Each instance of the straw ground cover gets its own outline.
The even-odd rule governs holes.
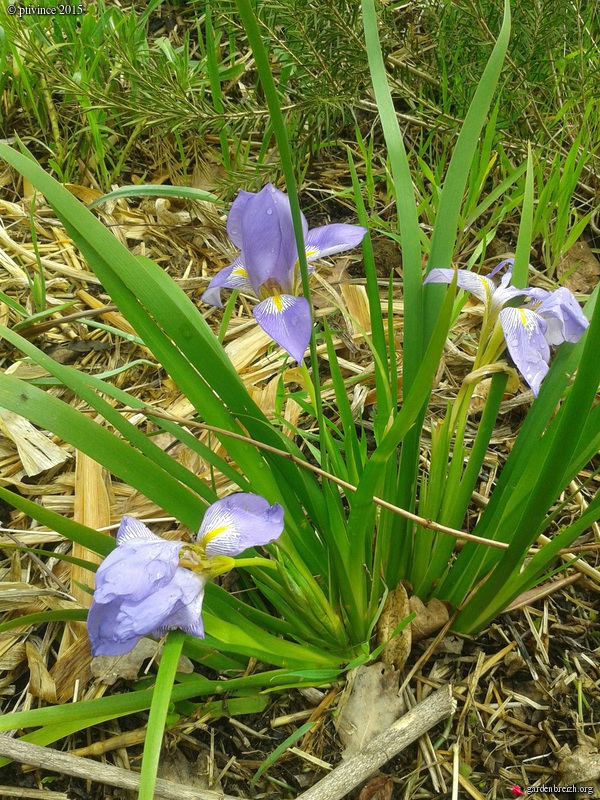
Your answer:
[[[41,48],[39,27],[6,27],[5,55],[14,69],[5,82],[7,118],[21,122],[11,130],[47,144],[53,156],[36,153],[88,205],[112,183],[191,183],[229,200],[240,184],[250,189],[281,175],[248,47],[233,10],[217,3],[212,17],[196,26],[170,12],[166,29],[156,8],[140,19],[129,9],[110,26],[102,15],[86,17],[88,53],[58,46],[57,38],[70,32],[55,25]],[[454,721],[390,767],[399,793],[427,797],[460,787],[472,797],[501,794],[514,784],[549,783],[559,766],[567,783],[593,780],[595,719],[597,705],[595,527],[590,526],[566,583],[553,583],[549,597],[532,599],[478,637],[445,638],[438,647],[415,645],[404,672],[406,704],[453,676],[460,707]],[[220,458],[227,452],[213,431],[193,427],[193,408],[130,326],[40,194],[8,167],[3,174],[5,324],[61,364],[75,364],[81,373],[108,377],[115,389],[126,389],[139,407],[121,414],[213,490],[224,495],[236,487],[235,465],[211,461],[175,441],[148,409],[187,421],[198,440]],[[386,153],[368,83],[358,16],[321,8],[321,52],[300,26],[308,20],[281,6],[266,6],[261,28],[273,37],[279,81],[291,99],[287,119],[308,222],[357,221],[346,147],[350,149],[374,232],[381,299],[390,312],[387,337],[401,351],[405,329],[402,255],[397,246]],[[151,258],[173,277],[223,340],[234,366],[258,407],[307,453],[314,455],[315,420],[307,400],[306,374],[291,364],[282,373],[277,349],[252,322],[247,298],[227,308],[228,321],[199,303],[208,280],[232,258],[221,205],[148,197],[112,199],[97,205],[95,213],[133,254]],[[86,565],[61,556],[90,560],[91,549],[65,546],[27,516],[8,507],[5,573],[7,617],[55,611],[56,618],[30,619],[29,636],[6,630],[3,641],[9,711],[112,695],[133,686],[141,665],[119,675],[93,674],[77,610],[88,603]],[[312,696],[288,690],[269,703],[269,695],[250,693],[176,703],[165,743],[192,760],[205,759],[210,779],[246,796],[251,776],[265,796],[292,796],[339,759],[332,719],[341,709],[339,683],[330,683],[315,708],[307,708]],[[586,247],[594,243],[594,114],[586,112],[591,71],[587,58],[578,61],[579,74],[557,74],[555,103],[573,94],[568,81],[581,79],[582,105],[536,106],[537,117],[563,119],[561,141],[546,138],[529,175],[535,184],[539,208],[530,218],[536,285],[551,288],[554,272],[573,281],[582,299],[593,292],[595,261]],[[144,519],[168,538],[180,536],[174,520],[140,493],[61,441],[5,414],[4,485],[96,530],[114,526],[124,512]],[[334,336],[315,342],[322,370],[322,408],[330,426],[348,425],[339,407],[339,378],[348,390],[351,418],[363,429],[368,452],[377,445],[378,373],[364,333],[371,327],[366,261],[351,253],[318,268],[312,291],[318,320],[326,320]],[[514,148],[524,148],[522,129],[502,135],[508,107],[499,103],[482,138],[466,196],[455,261],[491,266],[518,247],[519,203],[528,186]],[[422,229],[426,232],[440,210],[439,190],[455,141],[452,124],[467,108],[435,106],[425,89],[450,80],[424,63],[408,60],[407,73],[421,72],[421,94],[415,99],[396,82],[399,118],[406,124]],[[464,526],[471,529],[485,507],[532,399],[516,383],[504,397]],[[475,307],[460,318],[437,371],[429,413],[440,420],[472,363],[482,309]],[[139,758],[139,743],[147,737],[145,715],[138,714],[88,729],[92,751],[64,730],[59,738],[82,755],[105,754],[125,766]],[[586,463],[557,507],[553,532],[578,519],[594,503],[597,464]],[[4,358],[10,376],[49,385],[48,392],[95,418],[94,411],[37,365],[25,362],[9,341]],[[167,77],[175,95],[190,80],[184,99],[204,100],[200,136],[183,106],[161,117],[155,115]],[[402,9],[381,9],[388,67],[397,67]],[[318,68],[332,62],[330,48],[343,40],[356,48],[334,64],[356,63],[355,84]],[[578,36],[564,46],[589,55],[594,15],[583,5],[577,10]],[[207,677],[254,672],[256,666],[205,654]],[[45,74],[46,87],[36,83],[50,52],[66,52],[75,61]],[[92,37],[120,35],[119,70]],[[474,441],[480,424],[476,403],[486,404],[482,392],[465,420],[464,439]],[[583,275],[577,260],[563,258],[570,237],[588,257]],[[435,442],[423,439],[419,455],[426,475]],[[412,24],[416,34],[432,36],[425,10]],[[5,783],[34,785],[36,775],[11,772]],[[242,574],[226,586],[242,596],[252,588]],[[122,85],[151,93],[135,107]],[[316,112],[336,87],[330,115]],[[499,28],[490,8],[479,8],[480,17]],[[59,84],[76,73],[81,92]],[[504,190],[499,204],[487,203],[497,186]],[[220,63],[210,55],[214,40],[220,41]],[[466,72],[456,68],[453,98]],[[37,114],[19,118],[28,101]],[[139,675],[138,689],[153,683]],[[570,762],[565,744],[578,751]],[[267,757],[282,753],[274,767]],[[134,65],[142,79],[134,85]]]

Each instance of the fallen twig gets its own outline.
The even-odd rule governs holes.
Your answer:
[[[4,735],[0,735],[0,755],[19,762],[54,772],[134,791],[139,790],[140,776],[136,773],[107,764],[101,764],[94,760],[71,755],[46,747],[33,744]],[[220,792],[193,788],[167,780],[157,779],[154,793],[156,798],[165,798],[165,800],[241,800]]]

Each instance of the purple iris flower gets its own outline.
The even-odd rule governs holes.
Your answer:
[[[302,295],[298,256],[288,196],[269,183],[258,193],[240,191],[232,205],[227,222],[227,230],[230,240],[242,251],[233,263],[219,272],[211,281],[202,297],[202,301],[222,308],[221,289],[231,288],[253,293],[261,302],[253,308],[253,315],[262,329],[300,364],[308,346],[312,329],[312,317],[308,301]],[[311,261],[353,248],[361,242],[366,232],[364,227],[348,224],[330,224],[310,230],[302,213],[302,227],[307,261]]]
[[[509,263],[509,268],[498,285],[488,276],[482,276],[467,270],[432,269],[424,282],[451,283],[456,274],[458,288],[467,290],[483,301],[487,320],[492,327],[499,321],[510,356],[536,396],[539,392],[541,382],[549,370],[550,345],[556,346],[566,341],[573,343],[578,341],[589,324],[574,296],[567,288],[562,287],[552,292],[539,288],[519,288],[510,286],[512,259],[499,264],[491,274],[495,275],[501,267]],[[517,297],[523,302],[516,307],[506,305]]]
[[[150,634],[158,638],[171,629],[178,628],[196,637],[204,638],[204,629],[201,613],[205,585],[212,578],[235,566],[234,556],[251,547],[267,544],[277,539],[283,531],[283,509],[278,503],[272,506],[261,496],[248,493],[237,493],[214,503],[207,510],[197,537],[197,544],[187,545],[179,541],[167,541],[154,534],[139,520],[124,515],[117,534],[117,546],[105,559],[96,572],[94,597],[88,615],[88,632],[93,656],[121,655],[130,651],[142,637]]]

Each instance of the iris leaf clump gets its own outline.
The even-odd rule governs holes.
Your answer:
[[[0,406],[22,415],[83,451],[199,535],[198,545],[157,539],[140,521],[125,517],[115,541],[2,488],[0,495],[34,518],[106,558],[96,574],[96,594],[88,619],[94,654],[123,652],[145,635],[169,632],[155,696],[145,686],[118,697],[80,702],[65,710],[42,709],[4,716],[1,729],[36,727],[29,740],[45,744],[93,723],[150,708],[154,734],[148,738],[140,797],[149,798],[168,703],[227,692],[229,703],[283,686],[324,683],[373,656],[373,632],[387,594],[404,579],[424,601],[437,596],[454,608],[453,629],[475,635],[521,593],[535,585],[552,569],[556,556],[600,516],[600,500],[595,496],[580,517],[556,531],[555,507],[562,492],[597,451],[600,440],[600,411],[594,400],[600,383],[600,314],[595,293],[583,309],[569,290],[527,286],[533,207],[532,159],[518,169],[525,178],[523,216],[513,276],[509,268],[499,280],[474,261],[467,270],[454,264],[466,191],[473,211],[470,183],[479,141],[492,107],[510,36],[509,4],[446,170],[430,233],[421,230],[413,179],[381,53],[374,1],[362,0],[365,48],[389,159],[391,192],[399,214],[396,235],[403,253],[404,330],[401,344],[393,340],[393,299],[381,297],[368,231],[365,194],[350,154],[349,163],[359,225],[337,224],[309,230],[300,208],[289,137],[265,44],[250,0],[237,0],[271,117],[288,193],[268,183],[259,193],[241,189],[228,214],[228,234],[240,255],[209,283],[203,301],[219,306],[224,287],[255,296],[254,319],[300,366],[303,411],[314,420],[316,434],[289,438],[255,403],[205,319],[177,284],[152,260],[132,255],[89,210],[41,168],[29,154],[0,143],[0,155],[46,197],[70,237],[132,328],[195,410],[183,421],[149,408],[107,380],[58,363],[13,329],[0,328],[0,334],[95,412],[94,418],[21,378],[0,374]],[[320,330],[314,325],[308,262],[358,246],[363,242],[371,330],[363,333],[371,352],[377,401],[371,442],[355,420],[327,321]],[[490,443],[508,377],[515,374],[505,349],[533,392],[532,405],[469,541],[455,550]],[[444,413],[432,421],[428,409],[444,348],[466,299],[455,290],[470,291],[484,308],[476,361]],[[224,498],[154,443],[127,415],[136,410],[201,457],[240,490]],[[325,340],[339,422],[324,415],[316,335]],[[489,377],[490,387],[475,438],[466,437],[470,395],[476,384]],[[217,682],[196,674],[186,680],[176,674],[178,651],[231,677]],[[208,580],[235,565],[246,591],[239,597]],[[209,429],[221,445],[217,453],[194,436],[195,425]],[[273,669],[238,678],[252,657]],[[126,586],[126,574],[138,561],[149,571]],[[531,551],[541,534],[553,530],[553,539]],[[428,469],[423,469],[423,443],[429,443]],[[248,546],[265,549],[235,560]]]

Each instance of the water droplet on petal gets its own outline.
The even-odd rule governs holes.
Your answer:
[[[272,215],[273,211],[273,209],[271,208],[267,208],[266,211],[267,215]]]

